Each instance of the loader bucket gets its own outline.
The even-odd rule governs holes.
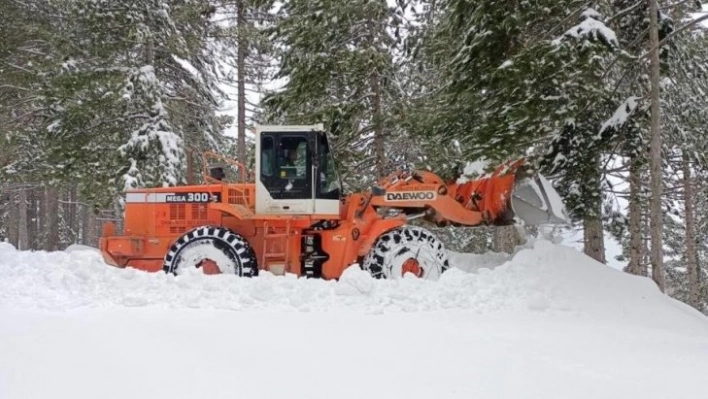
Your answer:
[[[559,195],[546,178],[540,174],[535,174],[534,176],[526,177],[516,182],[515,186],[512,192],[511,205],[514,214],[528,225],[561,224],[567,224],[569,221],[564,205]]]

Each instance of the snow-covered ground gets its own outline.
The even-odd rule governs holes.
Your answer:
[[[63,252],[20,252],[0,242],[0,399],[160,398],[578,398],[706,398],[705,372],[708,368],[708,318],[685,305],[662,295],[649,279],[632,276],[594,262],[575,249],[539,241],[511,256],[451,254],[455,267],[436,282],[414,280],[375,281],[359,270],[350,269],[338,283],[264,275],[254,279],[192,274],[178,277],[112,268],[104,264],[96,252],[79,247]]]
[[[610,267],[618,270],[622,270],[627,266],[628,262],[627,260],[621,261],[616,258],[622,255],[622,245],[608,232],[604,230],[604,240],[606,264]],[[565,231],[560,235],[560,243],[582,252],[584,249],[584,233],[582,227],[578,227],[578,228]]]

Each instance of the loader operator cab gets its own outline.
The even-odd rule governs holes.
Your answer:
[[[256,137],[256,209],[258,213],[273,214],[306,214],[339,215],[340,199],[342,195],[340,179],[337,172],[327,135],[321,125],[309,126],[259,126],[255,127]]]

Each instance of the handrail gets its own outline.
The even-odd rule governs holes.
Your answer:
[[[250,181],[250,178],[254,177],[255,174],[254,171],[248,170],[245,164],[236,160],[214,152],[210,151],[206,151],[202,153],[205,161],[203,164],[203,174],[204,180],[212,184],[227,183],[210,177],[209,169],[208,165],[210,164],[206,160],[208,157],[215,158],[219,159],[224,162],[238,167],[239,175],[241,182],[245,183]]]

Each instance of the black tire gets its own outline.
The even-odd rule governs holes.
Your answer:
[[[255,252],[245,239],[237,233],[222,227],[200,226],[185,233],[171,245],[164,259],[163,268],[165,272],[177,275],[181,267],[200,267],[199,263],[206,255],[206,251],[210,251],[212,256],[221,258],[221,262],[217,262],[217,259],[211,259],[216,262],[221,273],[228,274],[234,274],[244,277],[255,277],[258,273]],[[195,258],[184,258],[191,255]],[[200,251],[196,249],[204,249],[205,251]]]
[[[361,267],[376,278],[398,279],[403,277],[402,269],[404,261],[411,258],[416,259],[422,269],[422,274],[419,278],[437,280],[449,267],[449,262],[446,250],[442,242],[438,240],[436,236],[426,229],[415,226],[401,226],[379,236],[369,252],[363,259]]]

